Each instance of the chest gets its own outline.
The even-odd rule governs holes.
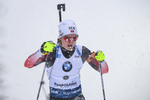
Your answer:
[[[58,52],[59,57],[57,58],[56,59],[53,65],[53,68],[52,75],[56,76],[69,75],[70,76],[71,75],[75,75],[80,73],[80,69],[82,68],[83,64],[81,57],[81,55],[80,57],[78,53],[76,50],[70,58],[68,58],[64,57],[64,56],[61,51],[60,49]]]

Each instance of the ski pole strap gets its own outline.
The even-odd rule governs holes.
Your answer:
[[[88,57],[87,62],[90,63],[94,58],[95,60],[95,52],[94,52]]]

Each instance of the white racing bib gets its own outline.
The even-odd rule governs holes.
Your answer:
[[[50,87],[57,89],[61,89],[64,90],[76,88],[80,86],[81,85],[80,78],[80,69],[82,68],[83,64],[81,57],[78,52],[80,51],[81,54],[82,50],[82,46],[77,45],[76,47],[77,47],[74,53],[70,58],[66,58],[64,57],[60,48],[58,49],[58,53],[59,57],[57,58],[56,59],[52,67],[48,68],[47,69],[47,74],[49,78],[50,76],[50,81],[49,83]],[[50,71],[53,66],[53,68],[51,73],[51,77],[50,75],[49,77]],[[78,51],[77,49],[78,47]]]

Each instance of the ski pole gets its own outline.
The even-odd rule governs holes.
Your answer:
[[[59,10],[59,20],[61,23],[62,19],[61,10],[62,8],[64,12],[65,10],[65,4],[58,4],[57,6],[57,10]]]
[[[102,70],[101,63],[99,63],[100,68],[101,80],[102,85],[103,95],[104,100],[106,100],[104,87],[103,77]]]
[[[104,87],[103,76],[102,72],[101,61],[99,64],[101,77],[102,87],[103,92],[103,96],[104,100],[106,100]],[[92,59],[95,59],[95,55],[98,55],[94,52],[88,57],[87,62],[90,63],[94,60]]]
[[[46,57],[46,60],[45,65],[43,71],[43,73],[41,79],[39,88],[37,96],[37,99],[36,100],[40,99],[39,98],[41,88],[44,83],[43,78],[44,78],[45,70],[48,65],[48,62],[49,52]]]
[[[44,92],[46,99],[48,97],[45,89],[43,85],[42,84],[42,88]],[[46,84],[44,82],[43,80],[43,84]]]
[[[48,62],[49,52],[46,57],[45,67],[44,65],[44,67],[42,76],[40,84],[39,89],[37,96],[37,99],[35,100],[38,100],[40,93],[41,88],[44,83],[43,79],[45,71],[46,66],[48,66]],[[61,10],[62,8],[64,12],[65,10],[65,4],[59,4],[58,3],[57,8],[59,11],[59,21],[61,22],[62,21]]]

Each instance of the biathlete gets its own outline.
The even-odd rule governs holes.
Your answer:
[[[91,67],[95,69],[96,71],[100,72],[100,68],[99,63],[101,63],[102,71],[103,74],[108,72],[108,66],[106,60],[105,62],[105,57],[103,52],[102,51],[98,51],[93,55],[95,56],[90,56],[93,54],[89,49],[84,46],[83,46],[76,44],[76,42],[79,36],[77,33],[77,28],[73,20],[64,20],[58,25],[59,31],[59,35],[57,44],[56,44],[51,41],[44,42],[39,50],[28,57],[25,62],[24,66],[28,68],[31,68],[38,65],[39,64],[46,61],[46,57],[48,54],[48,65],[46,69],[47,75],[49,80],[50,96],[50,100],[85,100],[85,98],[82,93],[82,89],[80,79],[80,70],[82,67],[85,61],[87,61]]]

